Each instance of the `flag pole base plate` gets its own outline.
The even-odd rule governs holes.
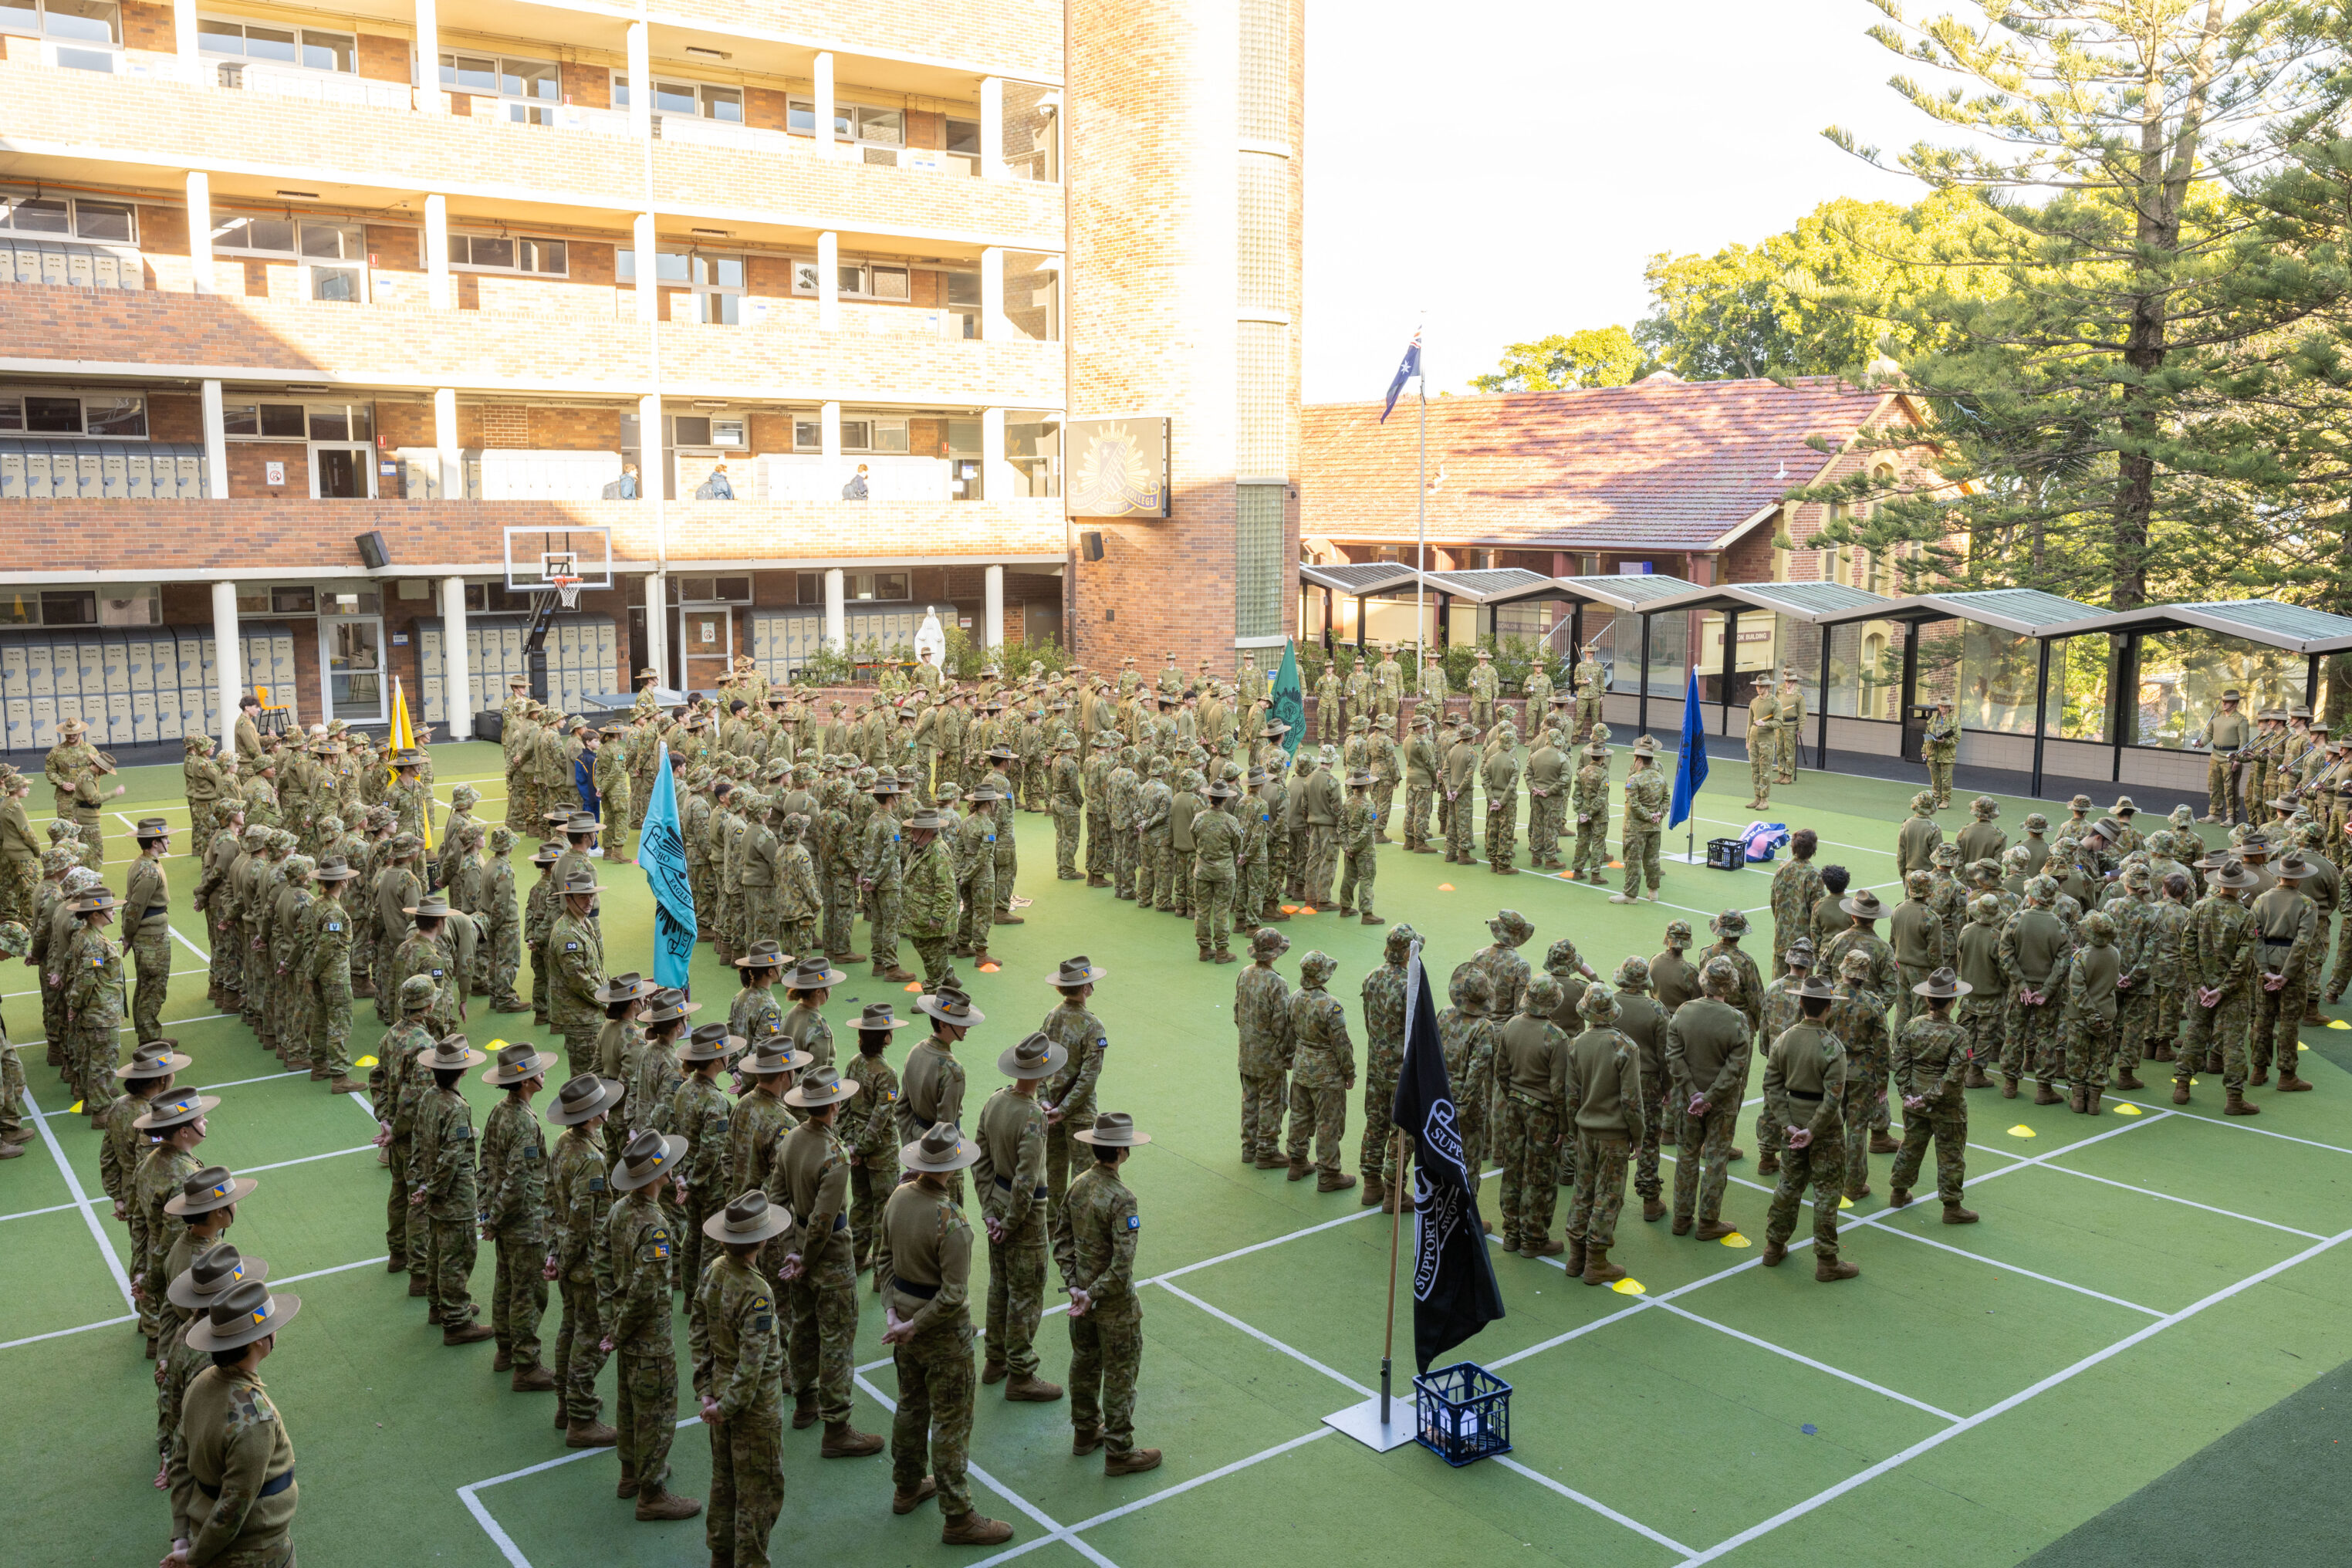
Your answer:
[[[1659,858],[1662,862],[1669,861],[1679,864],[1705,867],[1708,864],[1705,852],[1661,852]]]
[[[1323,1424],[1358,1441],[1376,1452],[1385,1453],[1414,1441],[1414,1405],[1411,1396],[1391,1397],[1389,1424],[1383,1426],[1381,1421],[1381,1398],[1376,1394],[1366,1400],[1324,1417]]]

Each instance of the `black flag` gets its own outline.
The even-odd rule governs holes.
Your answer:
[[[1416,1363],[1424,1373],[1434,1359],[1505,1316],[1470,1183],[1456,1111],[1419,942],[1413,944],[1408,978],[1405,1044],[1391,1118],[1413,1141],[1416,1243],[1412,1277]]]

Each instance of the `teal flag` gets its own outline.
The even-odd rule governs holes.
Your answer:
[[[661,745],[641,836],[638,857],[656,900],[655,982],[661,986],[683,988],[688,984],[688,972],[698,935],[698,921],[684,855],[677,805],[667,743]]]
[[[1286,642],[1284,658],[1270,689],[1269,719],[1289,726],[1281,742],[1286,754],[1294,758],[1306,734],[1304,717],[1304,694],[1294,644]]]

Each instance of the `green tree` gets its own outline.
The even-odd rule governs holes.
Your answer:
[[[1656,368],[1623,325],[1612,325],[1507,345],[1497,371],[1472,378],[1473,388],[1486,393],[1556,390],[1575,387],[1605,387],[1627,384]]]

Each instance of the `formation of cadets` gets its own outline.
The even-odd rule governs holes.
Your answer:
[[[900,1393],[889,1441],[896,1514],[937,1499],[947,1542],[995,1544],[1013,1530],[975,1511],[965,1475],[974,1379],[965,1169],[991,1262],[979,1382],[1020,1403],[1069,1402],[1074,1449],[1119,1476],[1160,1464],[1135,1438],[1137,1205],[1121,1167],[1150,1135],[1097,1105],[1109,1040],[1087,1002],[1107,972],[1079,956],[1042,978],[1059,1001],[996,1059],[1005,1086],[968,1108],[965,1038],[985,1020],[954,974],[1013,913],[1015,814],[1055,817],[1057,875],[1192,921],[1202,962],[1227,962],[1235,921],[1249,946],[1235,988],[1244,1163],[1391,1210],[1412,1205],[1388,1117],[1403,1045],[1408,925],[1360,985],[1361,1069],[1328,953],[1307,952],[1290,986],[1279,922],[1330,907],[1374,924],[1372,852],[1403,783],[1406,848],[1470,864],[1474,785],[1491,868],[1514,872],[1517,784],[1528,785],[1532,863],[1590,878],[1606,866],[1607,752],[1589,653],[1569,694],[1529,691],[1537,746],[1522,763],[1484,667],[1458,722],[1425,674],[1408,745],[1395,744],[1403,680],[1392,656],[1318,706],[1318,728],[1345,748],[1302,746],[1286,777],[1263,675],[1246,661],[1236,682],[1067,674],[960,690],[923,664],[851,715],[738,673],[719,700],[666,712],[646,693],[626,721],[591,729],[516,693],[505,714],[506,821],[486,825],[468,785],[434,824],[431,761],[329,724],[294,737],[261,733],[249,699],[226,749],[191,736],[184,770],[212,949],[210,997],[330,1093],[367,1093],[387,1174],[386,1263],[452,1348],[488,1342],[515,1393],[552,1394],[551,1424],[570,1447],[614,1447],[639,1521],[704,1513],[668,1484],[678,1394],[671,1299],[687,1298],[692,1392],[713,1444],[707,1537],[714,1563],[762,1563],[781,1503],[784,1397],[825,1458],[882,1453],[850,1420],[858,1276],[881,1296]],[[1763,1262],[1780,1264],[1810,1193],[1817,1279],[1854,1277],[1838,1251],[1838,1199],[1869,1195],[1872,1155],[1892,1155],[1889,1203],[1909,1205],[1932,1144],[1944,1222],[1963,1225],[1969,1089],[2094,1113],[2147,1061],[2172,1065],[2174,1103],[2218,1075],[2228,1114],[2258,1114],[2250,1089],[2302,1091],[2295,1034],[2352,976],[2352,921],[2326,969],[2352,784],[2352,749],[2284,711],[2233,730],[2230,705],[2209,729],[2223,822],[2250,775],[2271,816],[2208,854],[2186,807],[2145,834],[2127,796],[2103,816],[2080,795],[2056,831],[2036,812],[2011,844],[1988,796],[1949,843],[1924,790],[1895,837],[1901,900],[1857,889],[1802,830],[1773,878],[1769,966],[1743,948],[1745,915],[1667,923],[1663,950],[1600,975],[1563,937],[1531,968],[1532,922],[1503,909],[1487,946],[1453,969],[1439,1029],[1472,1167],[1501,1165],[1500,1247],[1606,1284],[1629,1169],[1644,1219],[1704,1242],[1736,1234],[1720,1212],[1752,1053],[1764,1055],[1759,1175],[1776,1175]],[[177,1087],[191,1060],[161,1028],[170,972],[169,826],[142,818],[120,900],[104,886],[95,792],[110,766],[77,731],[49,759],[58,813],[37,848],[14,770],[0,772],[0,949],[40,971],[48,1055],[98,1137],[105,1193],[129,1237],[137,1329],[157,1367],[159,1487],[173,1494],[173,1567],[289,1555],[297,1491],[291,1443],[257,1370],[300,1305],[226,1237],[256,1187],[199,1155],[217,1099]],[[628,863],[660,742],[669,745],[696,905],[740,983],[726,1019],[604,959],[595,858]],[[1622,902],[1656,895],[1655,839],[1665,788],[1640,742],[1626,792]],[[824,1008],[853,963],[902,981],[901,939],[922,965],[915,1020],[867,1004],[839,1048]],[[1069,1300],[1069,1388],[1044,1379],[1036,1348],[1049,1251]],[[473,1006],[534,1016],[562,1045],[475,1050],[464,1032]],[[365,1083],[349,1076],[352,998],[372,999],[388,1028]],[[0,1160],[23,1153],[22,1066],[2,1048]],[[1343,1169],[1347,1101],[1361,1084],[1356,1173]],[[519,898],[510,852],[533,831],[535,879]],[[466,1074],[504,1091],[477,1131]],[[495,1253],[487,1312],[473,1289],[481,1243]],[[897,1030],[929,1029],[893,1068]],[[597,1380],[615,1363],[611,1422]],[[1659,1165],[1679,1149],[1670,1204]]]

